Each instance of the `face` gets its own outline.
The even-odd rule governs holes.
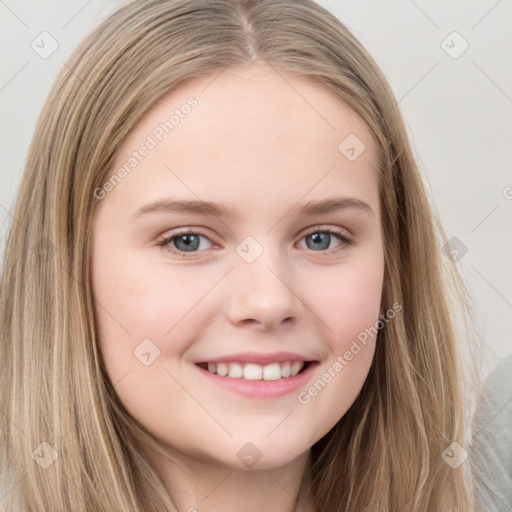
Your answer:
[[[161,99],[130,134],[118,151],[109,182],[95,192],[98,202],[93,224],[92,278],[101,349],[110,380],[127,411],[164,444],[169,453],[235,468],[270,468],[284,465],[304,454],[337,423],[357,397],[370,369],[376,338],[362,334],[379,320],[384,263],[377,178],[377,150],[363,121],[330,92],[311,81],[258,64],[191,79]]]

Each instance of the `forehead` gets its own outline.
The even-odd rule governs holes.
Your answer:
[[[117,153],[113,168],[114,172],[135,158],[134,153],[144,146],[151,146],[144,157],[132,162],[129,174],[109,195],[109,201],[118,206],[139,204],[143,199],[153,199],[165,192],[222,201],[228,199],[221,194],[226,191],[231,199],[242,199],[258,196],[268,201],[284,199],[286,194],[298,201],[297,194],[327,194],[335,187],[345,187],[340,192],[365,194],[364,200],[377,204],[377,158],[375,144],[364,121],[331,92],[311,79],[290,74],[267,64],[260,64],[226,69],[185,81],[158,101],[134,128]]]

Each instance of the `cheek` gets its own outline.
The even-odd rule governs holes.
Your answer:
[[[114,264],[115,258],[102,258],[98,255],[96,268],[92,275],[101,351],[108,375],[119,398],[130,414],[147,427],[158,425],[164,415],[162,404],[180,403],[183,391],[166,370],[174,374],[179,368],[173,361],[180,358],[192,340],[200,334],[200,329],[206,314],[202,308],[201,297],[205,295],[212,286],[209,279],[195,279],[185,272],[172,272],[162,264],[143,264],[131,260],[125,255]],[[167,421],[165,430],[170,437],[186,435],[181,431],[173,432],[174,424]]]
[[[379,316],[382,293],[384,265],[382,260],[376,258],[365,262],[343,265],[333,271],[332,275],[326,273],[321,290],[317,286],[317,292],[311,295],[316,304],[316,311],[321,312],[321,317],[326,325],[329,338],[341,349],[367,327],[375,324]]]
[[[111,314],[110,320],[117,320],[128,331],[137,336],[157,332],[161,335],[172,326],[175,321],[184,315],[194,302],[199,300],[202,287],[199,282],[179,272],[169,273],[162,265],[140,264],[134,260],[132,265],[130,259],[126,258],[116,265],[106,264],[104,270],[105,279],[99,278],[95,280],[95,295],[98,301],[105,309],[103,316]]]
[[[152,344],[143,340],[150,340],[155,345],[154,352],[163,356],[183,353],[186,348],[189,339],[194,339],[194,333],[204,324],[205,314],[201,300],[214,286],[218,279],[218,275],[207,275],[180,270],[171,272],[168,266],[163,263],[144,264],[126,255],[119,259],[102,257],[98,251],[93,270],[93,285],[96,313],[103,357],[112,380],[120,377],[130,368],[138,368],[141,362],[136,359],[137,352],[147,346],[151,349]]]
[[[315,292],[310,295],[312,308],[322,320],[324,337],[329,346],[329,357],[319,369],[318,376],[309,388],[304,389],[298,397],[299,404],[315,416],[323,418],[322,425],[318,424],[313,437],[318,438],[327,433],[346,412],[356,399],[367,377],[374,355],[381,300],[384,266],[383,261],[376,257],[365,262],[362,258],[356,263],[339,266],[330,275],[326,274],[315,280]]]

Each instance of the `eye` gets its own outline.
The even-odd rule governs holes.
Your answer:
[[[188,228],[188,229],[176,232],[157,242],[157,245],[163,247],[170,252],[185,256],[185,253],[191,253],[210,248],[207,244],[211,242],[207,236]],[[205,244],[202,239],[209,241]]]
[[[187,253],[196,253],[212,247],[213,243],[208,236],[197,231],[188,228],[175,231],[170,235],[157,242],[158,246],[163,247],[166,251],[186,257]],[[353,244],[352,240],[346,236],[344,232],[338,229],[330,227],[317,227],[309,232],[300,239],[306,241],[306,248],[317,252],[321,252],[325,254],[330,254],[342,249]],[[340,242],[333,247],[330,245],[337,238]]]
[[[340,250],[344,247],[352,245],[353,241],[346,236],[344,232],[338,229],[330,227],[328,228],[320,228],[318,227],[311,231],[304,236],[302,240],[306,240],[306,247],[314,251],[320,251],[329,254]],[[332,248],[331,242],[336,238],[342,241]]]

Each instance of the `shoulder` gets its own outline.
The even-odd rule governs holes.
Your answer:
[[[473,432],[475,436],[481,431],[485,436],[494,432],[500,432],[500,436],[508,436],[508,440],[512,439],[512,432],[510,420],[510,416],[512,413],[512,354],[499,361],[499,362],[485,379],[481,401],[477,405],[473,422],[474,426]],[[509,428],[501,430],[506,424]]]
[[[480,510],[488,512],[507,510],[512,510],[512,354],[499,361],[485,380],[481,399],[477,406],[473,420],[472,439],[473,465],[477,495],[480,506]]]

